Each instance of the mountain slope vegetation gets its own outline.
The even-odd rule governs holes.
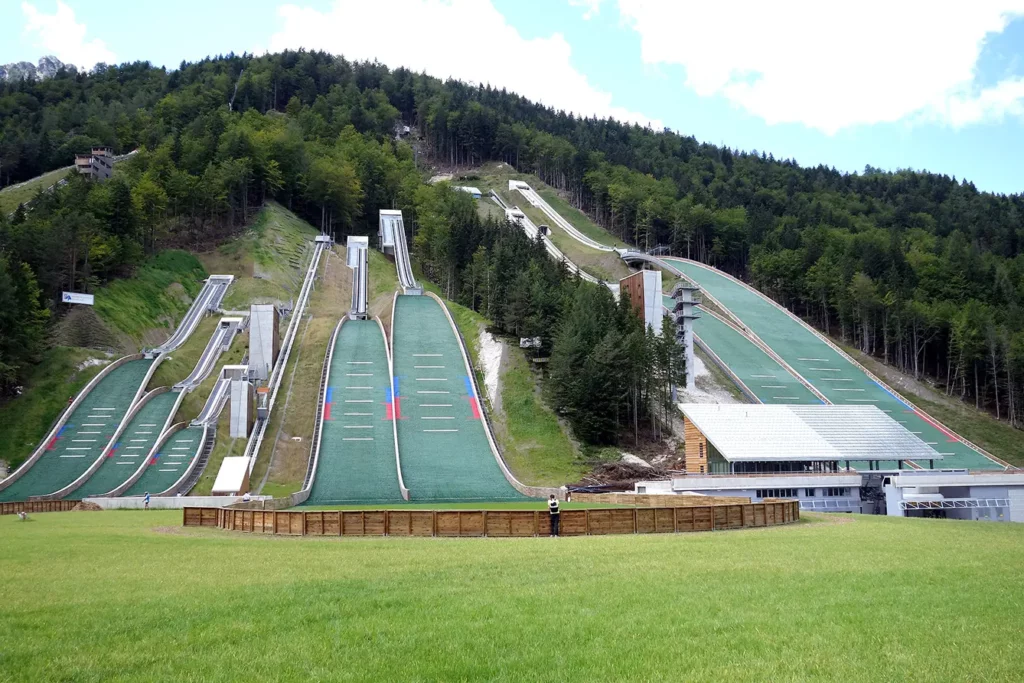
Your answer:
[[[825,330],[919,377],[931,377],[953,393],[1016,423],[1024,413],[1024,261],[1021,257],[1023,197],[981,193],[969,182],[921,171],[846,173],[698,142],[692,137],[604,120],[574,117],[489,86],[441,80],[375,63],[355,63],[323,53],[299,51],[264,56],[232,55],[188,63],[170,71],[140,63],[105,68],[93,74],[59,74],[44,81],[12,81],[0,87],[0,151],[10,183],[66,165],[71,153],[94,143],[141,150],[103,186],[75,180],[0,223],[0,247],[16,291],[32,292],[31,274],[39,297],[21,297],[24,314],[44,316],[61,289],[87,290],[133,271],[148,254],[166,246],[206,247],[237,230],[269,198],[336,235],[373,232],[378,208],[401,208],[413,232],[415,254],[424,272],[450,297],[476,310],[505,304],[493,279],[497,242],[483,244],[470,202],[448,196],[445,186],[427,187],[412,158],[415,146],[421,161],[451,168],[501,160],[523,173],[534,173],[613,235],[643,248],[661,246],[722,268],[754,283]],[[523,320],[547,320],[547,340],[573,338],[566,330],[570,297],[542,293],[543,270],[539,263],[517,314]],[[0,357],[14,383],[42,350],[1,341]],[[651,398],[631,383],[612,384],[616,415]],[[494,309],[483,311],[503,329],[523,327]],[[412,146],[394,139],[399,120],[413,127]],[[625,336],[611,343],[613,359],[625,351]]]

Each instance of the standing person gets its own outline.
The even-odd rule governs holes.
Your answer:
[[[549,498],[548,505],[549,509],[551,532],[550,536],[555,537],[559,536],[560,511],[558,501],[553,493]]]
[[[150,499],[150,495],[148,491],[146,491],[144,497],[144,509],[147,510],[149,509]]]

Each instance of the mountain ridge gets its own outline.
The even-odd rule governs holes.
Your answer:
[[[75,65],[63,62],[53,55],[43,55],[35,64],[25,61],[16,62],[0,65],[0,80],[18,80],[31,78],[40,79],[50,78],[55,75],[60,69],[64,68],[77,73],[78,69]]]

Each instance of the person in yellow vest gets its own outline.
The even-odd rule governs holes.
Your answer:
[[[559,536],[560,516],[559,502],[553,494],[549,498],[548,505],[550,518],[551,536],[555,537]]]

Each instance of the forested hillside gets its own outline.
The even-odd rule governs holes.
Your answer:
[[[77,181],[8,222],[0,217],[1,263],[24,309],[42,321],[61,288],[86,289],[128,271],[161,246],[200,246],[235,229],[264,198],[272,197],[337,234],[372,231],[378,207],[408,210],[419,261],[448,294],[478,309],[499,300],[484,274],[495,272],[495,251],[481,240],[463,202],[423,185],[409,146],[393,143],[394,123],[401,118],[421,135],[423,152],[436,164],[470,166],[492,158],[539,175],[615,234],[645,249],[660,245],[747,278],[827,331],[916,375],[931,376],[953,392],[1016,422],[1024,413],[1024,318],[1020,307],[1024,293],[1024,198],[988,195],[954,178],[919,172],[845,174],[700,143],[692,138],[606,121],[574,118],[500,90],[437,79],[377,64],[355,64],[324,54],[299,52],[262,57],[232,56],[183,65],[169,72],[143,64],[113,67],[91,75],[60,74],[43,82],[12,82],[0,88],[0,148],[5,182],[16,182],[67,164],[72,153],[95,143],[114,145],[116,152],[141,149],[110,184],[93,187]],[[30,360],[31,347],[9,337],[4,326],[0,360],[15,372]],[[569,321],[571,296],[561,296],[553,319]],[[537,320],[547,294],[529,295],[526,306]],[[629,386],[618,386],[617,408],[630,404]],[[492,311],[489,315],[510,330],[525,331]]]

